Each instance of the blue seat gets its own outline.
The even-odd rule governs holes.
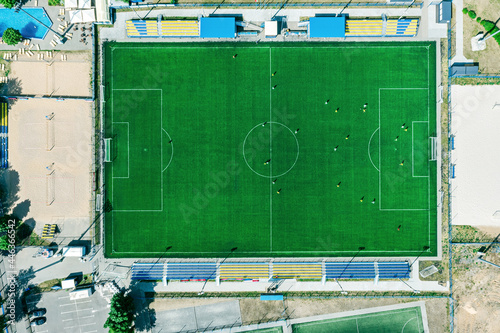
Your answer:
[[[134,280],[162,280],[164,273],[164,263],[137,263],[133,265],[131,271],[131,278]]]
[[[203,280],[216,278],[216,271],[217,267],[215,263],[167,263],[167,271],[166,275],[169,280],[199,279]]]

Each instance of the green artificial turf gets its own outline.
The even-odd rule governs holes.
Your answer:
[[[367,332],[372,333],[393,332],[416,333],[420,333],[424,332],[423,321],[420,307],[413,307],[415,308],[400,309],[338,318],[320,321],[315,321],[292,325],[292,329],[294,333],[344,333],[357,332],[362,333]]]
[[[437,163],[430,160],[430,136],[436,136],[436,46],[433,42],[372,43],[106,43],[105,48],[105,138],[112,138],[112,162],[105,163],[106,197],[114,209],[105,215],[105,251],[109,257],[225,257],[233,247],[232,257],[281,257],[352,256],[363,246],[360,256],[407,256],[420,254],[424,246],[431,247],[424,255],[437,255]]]

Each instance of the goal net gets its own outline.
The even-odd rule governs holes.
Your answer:
[[[105,138],[104,141],[104,162],[111,162],[111,138]]]
[[[437,153],[438,149],[437,142],[437,137],[430,137],[431,151],[431,153],[430,160],[433,161],[437,160]]]

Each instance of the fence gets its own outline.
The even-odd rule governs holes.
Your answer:
[[[452,266],[452,234],[451,221],[452,217],[451,204],[451,176],[448,172],[448,239],[449,271],[450,293],[449,297],[450,303],[450,333],[454,333],[454,310],[453,289]],[[452,53],[451,48],[452,41],[451,36],[452,30],[451,23],[448,23],[448,78],[447,82],[448,94],[448,129],[447,136],[450,137],[451,123],[451,78],[450,74],[451,60]],[[451,159],[449,158],[451,155],[451,147],[452,146],[448,145],[448,165],[449,171],[451,168]]]
[[[223,3],[219,2],[215,3],[191,3],[169,4],[144,4],[132,6],[125,5],[117,6],[110,6],[110,9],[116,9],[149,8],[159,8],[163,7],[167,8],[186,7],[205,7],[228,8],[274,8],[297,7],[301,8],[306,7],[336,7],[340,8],[355,7],[369,7],[392,8],[423,8],[423,2],[415,3],[409,6],[398,3],[386,3],[388,2],[372,3],[368,2],[364,3],[339,2],[323,3],[309,3],[305,2],[299,3],[292,3],[284,1],[286,2],[273,2],[275,3],[267,2],[263,3],[259,2],[253,3]]]

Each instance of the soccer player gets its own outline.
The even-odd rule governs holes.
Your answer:
[[[300,129],[298,127],[295,131],[295,134],[297,134]]]
[[[275,184],[277,181],[277,179],[274,179],[272,183]]]
[[[396,136],[395,140],[393,141],[398,141],[399,136]]]
[[[264,127],[268,122],[267,121],[263,123],[262,126]]]
[[[275,71],[276,72],[272,73],[273,78],[275,76],[277,72]]]
[[[407,123],[403,123],[401,127],[402,128],[404,128],[406,124]]]
[[[238,54],[234,54],[233,57],[234,58],[236,58]]]
[[[341,183],[340,181],[337,185],[337,187],[340,187]]]
[[[338,144],[335,148],[334,146],[334,151],[338,151],[337,150],[339,146]]]
[[[325,103],[325,105],[329,103],[330,100],[328,99]]]
[[[335,113],[339,113],[338,112],[340,108],[337,108],[335,111]]]
[[[408,127],[407,125],[404,129],[404,131],[408,131]]]
[[[374,204],[375,204],[376,199],[375,197],[371,203]]]
[[[280,188],[277,192],[277,194],[281,194],[280,193],[282,189]]]
[[[360,202],[363,202],[364,199],[364,195],[360,200]]]
[[[172,139],[167,143],[171,144],[173,141],[173,139]]]
[[[275,85],[271,88],[274,90],[277,86],[278,85]]]
[[[268,165],[270,163],[271,159],[269,159],[263,163],[265,164],[263,165]]]
[[[399,164],[402,166],[404,165],[404,160]]]
[[[347,140],[348,139],[350,135],[347,135],[345,139]]]
[[[402,225],[399,225],[397,229],[399,232]]]

